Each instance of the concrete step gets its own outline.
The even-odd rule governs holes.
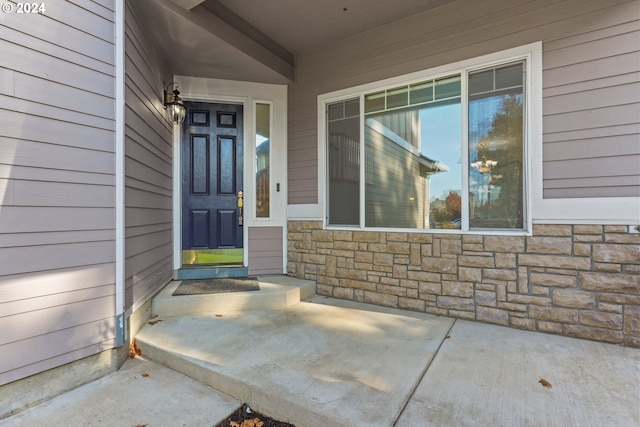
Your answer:
[[[243,266],[231,266],[209,267],[196,266],[192,267],[183,267],[178,270],[176,280],[202,279],[211,278],[247,277],[248,273],[248,268]]]
[[[182,282],[178,280],[170,282],[152,301],[152,315],[167,316],[221,314],[249,310],[264,310],[284,308],[308,299],[315,295],[316,285],[314,281],[298,279],[293,277],[278,275],[280,276],[258,276],[260,290],[256,291],[222,293],[216,294],[187,296],[187,295],[175,296],[171,295]]]
[[[239,311],[226,314],[167,317],[161,314],[153,324],[144,326],[135,338],[143,356],[192,378],[249,405],[253,409],[266,415],[302,427],[390,427],[399,416],[413,390],[453,324],[452,319],[315,296],[311,300],[280,309]]]

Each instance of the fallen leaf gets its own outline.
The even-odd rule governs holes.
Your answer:
[[[230,427],[241,427],[240,424],[236,423],[238,422],[232,421],[230,423]]]
[[[540,378],[539,383],[543,386],[547,388],[552,388],[552,384],[544,379]]]
[[[223,317],[223,315],[219,314],[214,315],[217,317]]]
[[[445,339],[450,339],[451,337],[452,336],[449,335],[445,336]]]
[[[129,352],[129,357],[132,359],[139,355],[141,355],[141,350],[137,347],[135,338],[133,340],[130,345]]]
[[[149,377],[149,374],[145,373],[142,373],[141,376],[145,378]]]
[[[162,322],[162,320],[157,320],[155,321],[151,321],[147,323],[150,325],[154,325],[160,322]]]

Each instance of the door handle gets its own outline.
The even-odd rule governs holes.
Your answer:
[[[237,198],[238,212],[238,225],[241,226],[243,225],[243,191],[238,191],[237,195],[238,199]]]

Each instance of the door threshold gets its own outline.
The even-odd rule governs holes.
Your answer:
[[[248,277],[248,267],[242,266],[237,266],[197,267],[184,267],[174,271],[174,280],[180,280],[201,279],[218,278],[243,277]]]

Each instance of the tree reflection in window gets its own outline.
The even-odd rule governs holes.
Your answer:
[[[522,63],[470,74],[469,81],[469,214],[471,228],[501,228],[510,229],[523,227],[523,182],[524,132],[523,107],[523,65]]]

